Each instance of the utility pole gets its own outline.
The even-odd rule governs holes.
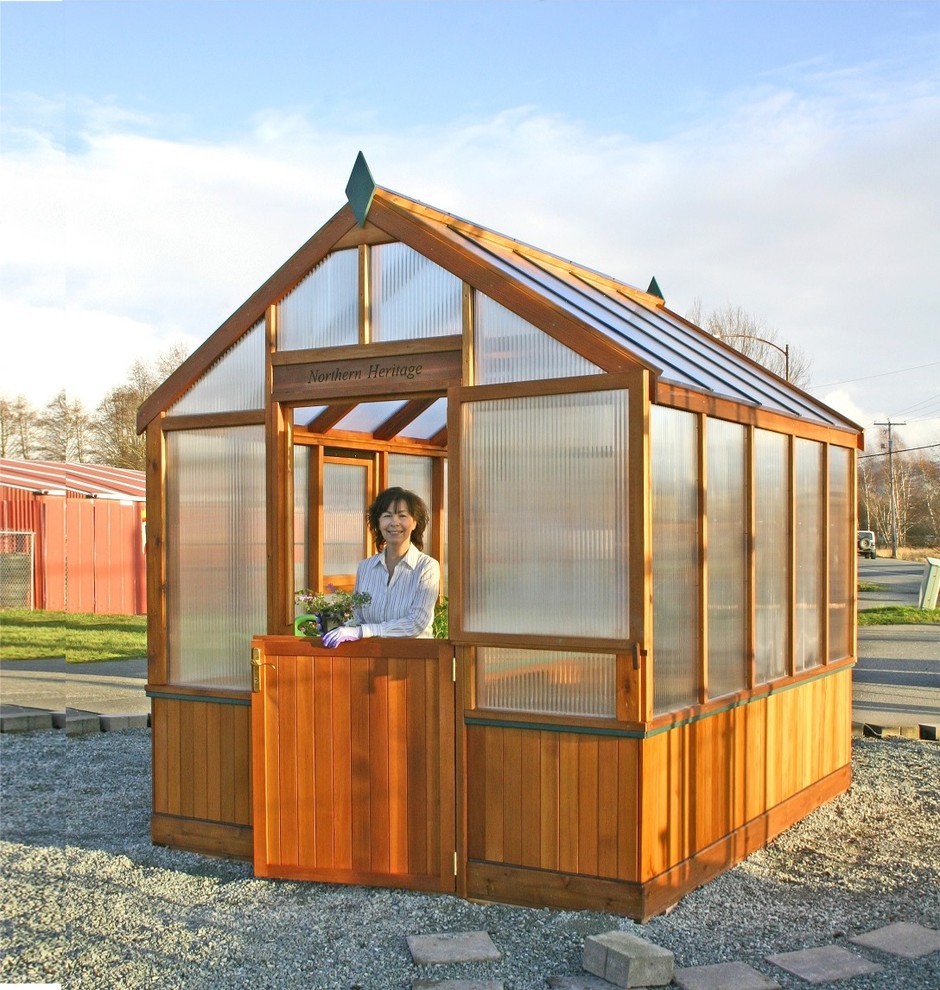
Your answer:
[[[877,422],[873,425],[888,427],[888,447],[891,516],[892,520],[892,557],[896,560],[898,547],[897,536],[897,506],[895,494],[895,476],[893,466],[893,441],[892,426],[907,426],[906,421],[898,423],[892,423],[890,416],[886,422]]]

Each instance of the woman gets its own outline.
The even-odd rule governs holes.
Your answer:
[[[354,591],[371,594],[371,602],[354,610],[353,624],[332,629],[323,636],[323,644],[331,648],[348,641],[372,637],[406,637],[431,638],[434,611],[440,592],[440,566],[436,560],[423,553],[423,538],[429,516],[425,503],[413,492],[392,486],[379,494],[369,509],[369,525],[378,553],[358,564]]]

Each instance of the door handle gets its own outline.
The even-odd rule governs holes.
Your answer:
[[[263,662],[260,648],[252,648],[251,653],[251,657],[252,693],[258,693],[261,689],[261,667],[267,667],[274,668],[274,664]]]

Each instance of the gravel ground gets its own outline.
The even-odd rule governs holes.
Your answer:
[[[905,740],[854,740],[854,787],[728,873],[685,898],[672,912],[643,926],[608,914],[523,909],[468,903],[454,897],[252,878],[250,866],[151,846],[149,838],[149,731],[137,730],[68,739],[61,731],[0,735],[0,940],[0,982],[61,982],[64,990],[120,988],[303,988],[307,990],[407,990],[415,978],[487,978],[505,981],[506,990],[545,990],[548,976],[578,974],[584,936],[620,928],[673,950],[678,967],[741,960],[788,988],[809,984],[764,961],[768,954],[837,943],[886,967],[881,974],[853,978],[838,985],[855,990],[940,987],[940,951],[918,960],[903,960],[847,943],[848,938],[900,920],[940,929],[940,744]],[[415,967],[407,950],[406,935],[487,930],[504,957],[499,963]]]

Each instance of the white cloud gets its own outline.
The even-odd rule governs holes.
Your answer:
[[[531,107],[512,108],[489,118],[456,120],[449,127],[351,133],[329,131],[295,110],[264,112],[241,139],[216,144],[160,138],[158,122],[134,120],[115,107],[85,107],[85,125],[76,150],[66,156],[41,128],[4,155],[4,327],[16,327],[23,360],[43,361],[52,349],[68,351],[69,359],[48,362],[41,381],[91,396],[122,380],[127,365],[180,339],[203,339],[345,201],[343,189],[357,151],[362,148],[379,183],[645,287],[655,274],[671,307],[682,314],[699,297],[707,310],[731,302],[763,318],[787,342],[813,354],[815,381],[839,382],[925,362],[936,349],[938,232],[935,134],[940,115],[937,89],[923,84],[884,92],[869,80],[852,91],[840,78],[810,96],[781,88],[739,95],[711,119],[662,140],[641,142]],[[889,377],[843,386],[829,403],[865,424],[904,401],[927,397],[937,368],[897,383]],[[24,391],[27,379],[3,364],[0,391]]]

